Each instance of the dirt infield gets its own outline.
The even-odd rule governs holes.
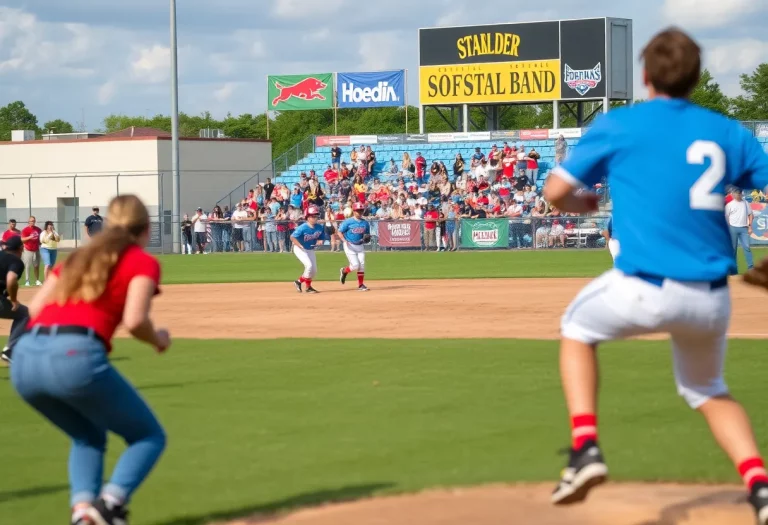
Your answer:
[[[316,283],[321,295],[298,295],[291,283],[178,285],[165,287],[154,308],[158,325],[168,327],[176,337],[208,339],[217,338],[263,339],[283,337],[360,338],[360,332],[340,330],[337,320],[351,310],[370,313],[363,316],[365,336],[376,338],[519,338],[552,339],[559,337],[559,319],[565,307],[588,279],[496,279],[488,280],[370,281],[371,293],[358,293],[354,282],[342,287],[337,281]],[[651,484],[613,485],[597,490],[588,504],[568,509],[554,508],[547,503],[551,485],[492,486],[371,499],[304,510],[280,517],[260,517],[232,522],[228,525],[386,525],[496,525],[513,522],[529,525],[680,525],[689,523],[698,525],[749,524],[754,522],[742,489],[731,486],[690,486]],[[765,302],[761,292],[736,281],[732,282],[733,314],[730,337],[765,338],[768,334],[756,301]],[[287,326],[300,316],[304,332],[291,334]],[[8,331],[9,323],[0,320],[0,333]],[[26,302],[33,291],[23,290],[20,298]],[[443,322],[430,322],[432,317]]]

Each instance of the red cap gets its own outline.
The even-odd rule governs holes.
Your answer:
[[[320,213],[319,208],[316,206],[312,205],[308,207],[306,212],[306,216],[315,215],[319,215]]]
[[[365,208],[365,206],[360,202],[355,202],[353,205],[353,211],[363,211]]]

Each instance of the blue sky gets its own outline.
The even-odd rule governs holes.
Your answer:
[[[195,114],[208,110],[218,117],[232,114],[264,112],[266,102],[266,74],[377,70],[408,68],[410,100],[417,100],[417,31],[419,27],[608,16],[634,19],[635,54],[655,31],[672,23],[692,32],[705,48],[705,63],[728,94],[738,94],[738,76],[768,60],[768,2],[759,0],[554,0],[527,3],[492,0],[475,3],[460,0],[252,0],[178,0],[180,91],[180,111]],[[170,110],[168,0],[137,0],[112,2],[88,0],[4,0],[0,13],[0,106],[21,98],[38,117],[40,123],[58,117],[78,124],[84,113],[86,129],[97,129],[106,115],[119,112],[134,115],[167,114]],[[635,97],[644,95],[636,68]]]

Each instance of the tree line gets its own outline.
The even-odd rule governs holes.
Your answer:
[[[740,78],[741,94],[735,97],[726,96],[709,71],[704,69],[700,81],[691,98],[697,104],[740,120],[768,120],[768,63],[759,65],[751,74],[742,74]],[[334,135],[334,112],[329,110],[279,112],[270,114],[269,137],[273,142],[273,155],[277,157],[309,135]],[[337,134],[344,135],[393,134],[406,132],[406,108],[369,108],[365,109],[338,109],[335,117]],[[216,119],[208,111],[197,115],[179,114],[179,134],[184,137],[197,137],[201,128],[221,129],[227,137],[262,139],[267,138],[267,115],[246,113],[236,116],[229,114],[224,119]],[[69,133],[75,131],[73,124],[60,119],[50,120],[39,127],[37,117],[19,100],[0,108],[0,141],[10,140],[12,129],[35,130],[38,137],[45,133]],[[517,105],[502,109],[499,117],[501,129],[517,129],[550,128],[553,118],[553,105],[549,104]],[[99,132],[110,133],[134,126],[155,128],[171,132],[171,116],[159,115],[150,117],[113,114],[104,118]],[[450,114],[444,110],[442,114],[432,108],[427,108],[425,115],[427,129],[432,132],[453,132]],[[481,108],[470,108],[470,124],[480,129],[486,129],[487,116]],[[418,133],[418,108],[411,106],[407,112],[407,130],[411,133]],[[566,111],[561,111],[561,127],[572,127],[577,124],[574,115]],[[587,104],[587,114],[597,106]]]

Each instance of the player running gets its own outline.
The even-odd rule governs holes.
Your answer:
[[[23,400],[71,438],[72,444],[69,459],[69,474],[73,525],[127,525],[127,504],[133,494],[149,474],[164,450],[166,437],[161,425],[140,395],[110,363],[108,357],[114,332],[121,323],[136,338],[163,352],[171,345],[169,332],[155,329],[150,316],[151,299],[159,292],[160,266],[156,259],[144,250],[150,239],[149,216],[145,206],[132,194],[112,199],[105,228],[84,247],[77,250],[51,272],[43,287],[29,306],[31,318],[26,332],[15,345],[11,370],[11,383]],[[105,451],[108,431],[116,433],[125,440],[127,447],[118,461],[108,483],[102,486]]]
[[[317,269],[315,246],[320,244],[327,239],[324,226],[318,223],[320,210],[316,205],[311,205],[307,208],[306,215],[306,222],[300,225],[293,233],[290,238],[293,245],[293,252],[299,260],[304,266],[304,272],[300,278],[293,283],[300,294],[302,291],[302,285],[306,283],[306,293],[314,294],[319,292],[312,287],[312,278],[316,275]]]
[[[340,281],[342,285],[346,282],[347,274],[357,271],[358,287],[358,291],[367,292],[369,290],[364,283],[365,261],[365,254],[364,245],[370,238],[370,224],[362,218],[362,213],[365,207],[362,203],[357,202],[353,204],[353,217],[345,220],[341,225],[336,234],[343,244],[345,253],[349,262],[348,266],[340,269]]]
[[[755,138],[738,123],[687,101],[700,78],[701,49],[687,34],[673,28],[657,34],[643,50],[644,80],[651,100],[631,107],[613,110],[598,119],[563,164],[553,169],[543,195],[555,207],[567,212],[583,213],[597,210],[598,196],[585,190],[607,177],[612,192],[614,228],[622,246],[613,268],[585,287],[568,307],[561,322],[560,370],[572,431],[572,447],[569,461],[550,500],[557,505],[584,501],[590,489],[606,480],[608,472],[598,445],[597,406],[598,372],[596,350],[601,342],[661,331],[671,336],[678,393],[705,418],[715,438],[737,468],[749,492],[749,499],[761,525],[768,525],[768,476],[746,412],[731,396],[722,376],[731,306],[727,275],[737,269],[724,212],[725,187],[765,188],[768,183],[768,158]],[[668,196],[662,202],[649,198],[647,187],[637,181],[647,163],[643,146],[650,136],[665,146],[659,163]]]

